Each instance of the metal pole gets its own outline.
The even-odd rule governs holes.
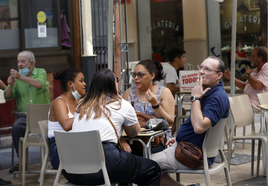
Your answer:
[[[231,76],[230,83],[231,83],[230,95],[232,98],[235,94],[235,63],[236,45],[236,33],[237,29],[236,25],[237,21],[237,0],[233,0],[233,4],[232,19],[232,34],[231,51]]]
[[[124,81],[125,83],[124,78],[124,72],[123,68],[124,70],[124,65],[123,60],[124,62],[123,58],[124,59],[122,48],[122,17],[121,10],[122,12],[121,7],[121,1],[119,1],[119,15],[120,25],[119,23],[120,29],[120,46],[121,62],[121,70],[122,86],[122,91],[124,94]]]
[[[126,0],[124,0],[125,14],[125,30],[126,34],[125,32],[126,40],[126,60],[127,64],[126,75],[126,79],[129,80],[129,60],[128,45],[128,31],[127,24],[128,26],[127,21],[127,11]],[[128,85],[127,83],[127,87],[128,89]]]
[[[233,4],[232,19],[232,33],[231,50],[231,75],[230,83],[231,88],[230,91],[230,95],[232,98],[235,94],[235,63],[236,45],[236,33],[237,27],[236,28],[237,19],[237,0],[233,0]],[[231,147],[227,147],[231,149],[231,157],[235,156],[234,155],[234,152],[235,144],[233,140],[234,146],[232,144]],[[231,116],[230,121],[230,129],[232,129],[233,125],[233,119]],[[230,133],[229,134],[230,136]]]

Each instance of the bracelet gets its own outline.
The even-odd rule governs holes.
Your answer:
[[[159,102],[158,104],[154,106],[152,104],[152,108],[155,109],[159,108],[160,104],[159,106]]]

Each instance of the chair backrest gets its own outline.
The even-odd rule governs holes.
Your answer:
[[[69,173],[79,174],[94,173],[98,172],[100,169],[106,170],[104,154],[102,144],[100,137],[99,131],[95,130],[94,131],[78,132],[60,132],[56,131],[54,132],[58,151],[60,162],[60,168],[65,169]]]
[[[203,152],[206,151],[207,157],[215,157],[218,155],[219,151],[218,152],[221,142],[224,132],[224,128],[226,124],[227,120],[227,118],[222,118],[214,127],[210,127],[207,131],[204,139],[203,146]]]
[[[48,133],[48,120],[41,120],[43,121],[38,121],[40,129],[43,139],[45,143],[45,145],[48,149],[49,150],[48,146],[49,148]]]
[[[233,117],[233,126],[242,127],[247,126],[253,123],[254,121],[254,115],[253,111],[248,95],[244,94],[242,95],[241,95],[233,97],[229,97],[230,105],[231,112]]]
[[[258,99],[260,104],[268,104],[268,92],[263,92],[265,93],[261,93],[257,94]]]
[[[36,134],[40,134],[41,133],[40,128],[38,124],[38,121],[45,120],[49,119],[48,118],[48,112],[51,104],[27,104],[27,126],[28,132]]]

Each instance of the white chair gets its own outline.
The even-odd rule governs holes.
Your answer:
[[[264,149],[263,150],[265,154],[265,157],[263,157],[263,161],[266,161],[265,166],[267,183],[268,185],[268,165],[267,161],[268,153],[268,133],[256,133],[255,131],[255,127],[253,123],[254,119],[254,115],[253,111],[248,95],[244,94],[242,95],[233,97],[229,97],[230,105],[231,112],[233,117],[233,123],[230,135],[229,136],[228,147],[230,148],[233,141],[234,140],[240,140],[249,139],[253,140],[252,142],[252,150],[251,155],[252,153],[251,166],[251,173],[253,176],[254,158],[254,152],[255,142],[254,140],[261,140],[264,145],[263,144]],[[244,127],[252,125],[252,133],[249,134],[244,136],[235,136],[234,134],[235,130],[239,127]],[[229,150],[228,153],[228,164],[230,168],[231,154],[231,150]],[[257,174],[258,176],[259,168],[259,158],[258,159],[257,168]],[[260,144],[259,142],[259,150],[260,148],[261,142]],[[259,157],[260,153],[261,152],[258,152],[258,156]]]
[[[268,92],[263,92],[265,93],[261,93],[257,94],[257,97],[260,104],[268,104]],[[266,131],[268,131],[268,126],[267,125],[268,121],[266,121]],[[266,120],[268,118],[267,114],[268,115],[267,111],[266,113],[264,113],[266,117],[265,116]]]
[[[27,148],[31,146],[34,147],[45,147],[45,143],[42,137],[41,136],[41,132],[38,123],[39,120],[43,120],[47,119],[50,106],[50,104],[27,104],[27,120],[25,136],[20,138],[19,145],[19,177],[21,180],[21,172],[22,174],[22,186],[26,185],[25,184],[26,158],[26,152]],[[26,173],[40,173],[40,171],[29,171]],[[33,137],[30,136],[30,134],[38,134]]]
[[[44,120],[42,121],[38,121],[42,136],[43,139],[45,144],[45,151],[44,158],[42,164],[40,175],[40,186],[43,186],[44,184],[44,182],[45,174],[50,173],[57,173],[57,170],[52,170],[48,169],[48,158],[50,153],[48,134],[48,120]]]
[[[65,184],[60,184],[60,178],[63,168],[67,173],[80,174],[86,174],[95,173],[102,169],[105,184],[103,185],[110,186],[110,182],[105,163],[105,158],[101,141],[99,131],[95,130],[94,131],[78,132],[54,132],[58,151],[60,161],[60,165],[54,182],[54,186],[69,185],[74,185],[69,183]]]
[[[221,140],[224,133],[224,129],[226,122],[227,118],[224,118],[219,121],[214,127],[210,127],[206,132],[202,147],[203,155],[204,166],[199,168],[191,169],[191,168],[183,170],[179,169],[180,170],[166,170],[162,172],[165,173],[167,172],[172,173],[177,173],[198,174],[204,174],[206,182],[206,185],[209,186],[211,185],[210,178],[210,174],[212,174],[221,170],[224,169],[227,183],[230,186],[232,185],[229,172],[228,164],[224,154],[221,147]],[[221,163],[214,163],[212,166],[208,167],[208,165],[207,158],[214,157],[215,157],[219,154],[220,154],[222,161]]]

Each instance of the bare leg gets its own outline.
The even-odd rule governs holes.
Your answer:
[[[161,178],[161,186],[172,186],[176,185],[180,186],[184,186],[184,185],[178,182],[173,179],[166,173],[164,173]]]

